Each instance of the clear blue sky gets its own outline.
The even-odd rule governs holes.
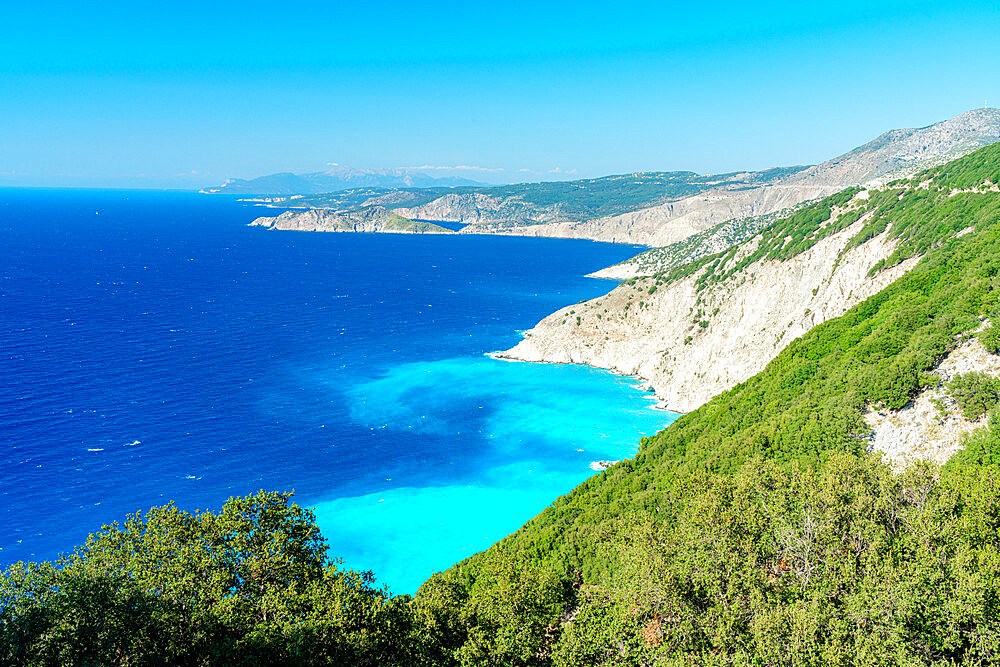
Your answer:
[[[471,165],[492,171],[462,172],[489,181],[539,180],[569,173],[582,177],[634,171],[686,169],[711,172],[817,162],[843,152],[890,128],[923,126],[984,104],[1000,107],[1000,12],[995,3],[853,2],[832,3],[716,2],[498,3],[384,2],[266,3],[7,3],[0,42],[0,185],[196,187],[278,171],[317,171],[331,162],[363,167]]]

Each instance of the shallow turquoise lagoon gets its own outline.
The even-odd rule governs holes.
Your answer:
[[[633,457],[640,437],[653,434],[675,420],[676,414],[652,408],[652,396],[639,390],[634,380],[584,366],[518,363],[479,357],[404,364],[391,368],[384,376],[349,387],[345,392],[349,400],[351,418],[364,427],[406,437],[416,433],[453,439],[458,449],[453,460],[436,462],[420,472],[421,485],[390,486],[379,492],[333,499],[316,504],[319,525],[331,544],[331,552],[342,556],[348,566],[372,570],[396,593],[412,593],[432,572],[442,570],[501,539],[595,472],[591,463]],[[470,458],[476,462],[457,473],[450,468]]]

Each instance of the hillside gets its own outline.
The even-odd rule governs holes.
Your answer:
[[[796,274],[820,294],[826,281],[850,287],[853,275],[885,286],[785,343],[761,371],[715,396],[653,437],[643,439],[636,456],[592,477],[498,544],[427,580],[412,599],[374,588],[371,577],[331,564],[312,515],[278,492],[230,500],[219,513],[186,513],[170,505],[105,528],[59,564],[15,564],[0,577],[0,662],[7,664],[106,664],[171,664],[532,665],[986,665],[1000,659],[1000,189],[1000,144],[902,181],[841,192],[769,225],[747,244],[618,288],[635,292],[630,305],[681,284],[721,309],[686,315],[710,336],[730,290],[771,275]],[[785,308],[775,291],[758,298],[762,311]],[[825,262],[819,275],[800,273],[804,257]],[[742,331],[746,344],[773,331]]]
[[[347,192],[278,199],[272,205],[350,210],[370,206],[384,206],[409,219],[441,221],[466,225],[461,232],[573,238],[666,247],[702,233],[709,235],[704,245],[688,245],[686,252],[650,252],[597,275],[620,279],[664,270],[686,259],[696,258],[719,248],[720,240],[741,241],[777,216],[803,204],[856,185],[877,185],[941,163],[1000,140],[1000,109],[977,109],[923,128],[893,130],[842,155],[815,166],[778,168],[755,172],[701,175],[690,172],[648,172],[574,181],[473,188],[389,189],[362,187]],[[712,235],[709,230],[726,223],[730,227],[725,233]]]
[[[749,238],[780,214],[816,197],[824,196],[854,185],[879,185],[894,179],[909,177],[919,171],[948,161],[1000,140],[1000,109],[986,108],[972,110],[950,119],[923,128],[892,130],[840,156],[790,175],[774,186],[785,191],[782,206],[769,204],[759,199],[765,192],[746,193],[742,196],[755,204],[735,206],[726,220],[705,219],[707,226],[690,225],[684,212],[676,216],[674,210],[650,210],[645,214],[650,221],[673,219],[668,228],[688,226],[695,232],[689,236],[678,235],[659,237],[667,242],[649,244],[660,246],[619,264],[595,273],[596,277],[621,279],[654,274],[718,251]],[[710,204],[706,202],[690,202],[695,211],[707,211]]]
[[[268,205],[326,209],[340,211],[373,206],[385,206],[408,218],[447,221],[469,225],[468,233],[505,233],[512,228],[578,220],[594,220],[660,204],[723,186],[738,189],[768,184],[803,168],[794,167],[757,172],[714,175],[700,175],[693,172],[647,172],[571,181],[513,184],[504,186],[407,189],[357,188],[340,192],[289,197],[266,198]]]
[[[558,223],[599,220],[658,205],[721,188],[739,190],[773,183],[803,167],[773,169],[761,172],[744,172],[714,175],[700,175],[693,172],[646,172],[575,181],[522,184],[451,193],[427,203],[400,209],[400,214],[409,217],[462,222],[470,225],[467,233],[522,233],[522,228]]]
[[[1000,192],[1000,145],[887,188],[863,207],[873,215],[851,238],[850,247],[895,240],[894,252],[870,269],[874,273],[923,257],[883,290],[790,343],[762,372],[722,393],[643,443],[637,456],[589,480],[493,548],[428,581],[416,600],[438,630],[451,618],[455,655],[521,656],[517,664],[944,664],[990,662],[1000,653],[1000,555],[994,538],[1000,528],[1000,429],[990,419],[944,469],[918,465],[898,474],[867,453],[875,436],[865,412],[901,413],[927,388],[942,388],[937,370],[976,333],[992,360],[1000,335],[982,319],[1000,314]],[[800,214],[770,227],[752,253],[775,264],[788,264],[853,223]],[[967,372],[963,386],[943,385],[956,401],[941,408],[947,416],[960,404],[973,419],[997,406],[996,382]],[[715,258],[686,270],[707,284],[738,268]],[[857,200],[857,191],[848,191],[833,206]],[[685,277],[661,276],[661,286]],[[984,376],[996,377],[993,361]]]

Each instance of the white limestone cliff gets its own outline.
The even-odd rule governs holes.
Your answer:
[[[620,285],[606,296],[561,309],[538,323],[518,345],[498,356],[525,361],[586,364],[644,378],[650,383],[665,408],[682,412],[693,410],[717,394],[759,373],[786,345],[815,326],[840,315],[893,282],[916,264],[918,256],[869,277],[869,269],[892,253],[896,244],[887,231],[850,251],[841,252],[867,220],[866,216],[789,260],[760,260],[718,282],[699,289],[697,281],[704,268],[689,276],[657,287],[652,277]],[[759,235],[744,245],[727,266],[733,266],[757,247]],[[866,190],[856,198],[867,197]]]

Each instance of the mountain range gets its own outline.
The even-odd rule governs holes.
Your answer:
[[[286,172],[272,174],[251,179],[229,179],[219,187],[202,189],[202,193],[211,194],[275,195],[310,194],[341,191],[356,188],[416,188],[470,186],[483,186],[480,182],[458,177],[431,177],[418,170],[402,168],[382,169],[360,169],[339,165],[335,165],[324,171],[301,174]]]

